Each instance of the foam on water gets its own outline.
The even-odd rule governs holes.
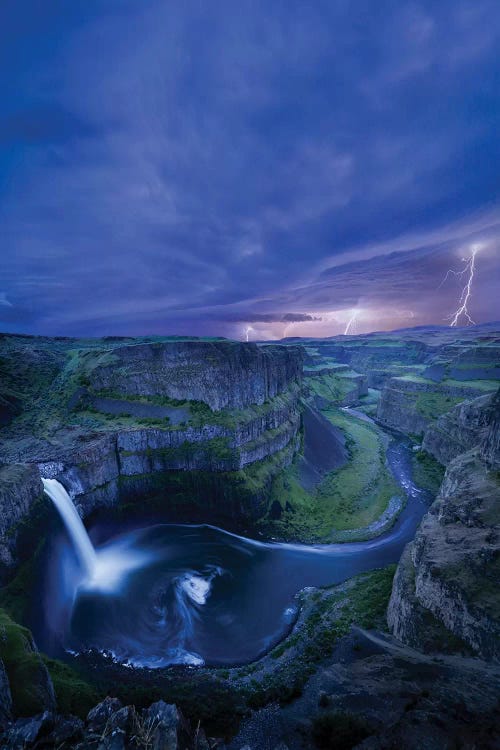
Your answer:
[[[44,490],[54,503],[63,521],[82,569],[83,577],[79,578],[71,577],[71,585],[85,588],[108,592],[118,591],[125,581],[128,574],[146,564],[151,555],[132,548],[130,540],[119,540],[98,550],[94,548],[76,508],[69,495],[61,483],[54,479],[42,478]],[[66,583],[70,584],[70,578],[66,577]]]
[[[179,581],[181,588],[189,597],[194,603],[201,605],[205,604],[211,592],[212,586],[212,582],[215,576],[223,574],[221,567],[215,566],[211,571],[207,577],[195,573],[189,572],[182,576]]]
[[[397,468],[396,477],[410,499],[392,528],[380,536],[365,542],[321,545],[282,544],[256,541],[207,525],[159,525],[133,530],[127,529],[107,543],[95,549],[71,500],[62,486],[54,480],[44,480],[44,486],[60,513],[68,533],[54,536],[47,554],[47,566],[41,583],[45,614],[35,635],[40,646],[50,655],[100,653],[102,657],[129,667],[163,668],[172,665],[232,665],[254,659],[275,645],[291,627],[299,611],[297,592],[305,587],[330,585],[362,572],[396,562],[407,541],[412,538],[425,509],[423,494],[411,481],[409,447],[397,444],[388,454],[389,463]],[[110,527],[102,526],[98,533],[107,534]]]

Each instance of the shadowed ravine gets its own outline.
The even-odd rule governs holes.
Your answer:
[[[252,660],[273,646],[288,630],[295,617],[297,605],[296,594],[305,586],[321,586],[337,583],[359,573],[397,561],[405,544],[412,538],[429,500],[412,482],[409,443],[397,438],[389,447],[386,455],[393,474],[408,496],[408,502],[392,529],[371,541],[328,545],[308,546],[299,544],[263,543],[238,536],[208,525],[182,525],[162,524],[120,533],[117,528],[105,544],[97,545],[94,569],[84,568],[68,536],[62,533],[51,547],[43,580],[42,598],[45,616],[36,636],[40,645],[54,656],[94,648],[130,665],[157,668],[175,664],[228,665]],[[102,537],[104,530],[97,525],[90,531],[94,538]]]

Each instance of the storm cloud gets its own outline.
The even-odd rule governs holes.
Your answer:
[[[2,108],[0,122],[1,328],[6,331],[83,335],[165,333],[217,334],[244,338],[249,324],[255,337],[335,334],[356,314],[359,331],[445,321],[460,296],[459,278],[439,287],[447,268],[459,269],[473,246],[480,245],[471,312],[477,322],[500,318],[498,137],[499,7],[494,0],[407,2],[316,2],[167,3],[154,0],[44,6],[32,0],[4,4],[0,11]]]

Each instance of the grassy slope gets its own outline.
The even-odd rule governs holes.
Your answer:
[[[415,407],[416,411],[429,419],[434,420],[443,414],[449,411],[455,406],[465,400],[461,397],[451,397],[445,393],[437,392],[421,392],[416,396]]]
[[[283,508],[288,507],[279,520],[264,520],[261,525],[267,533],[282,538],[314,542],[326,542],[335,537],[334,532],[368,526],[380,516],[386,508],[391,496],[398,493],[398,488],[385,464],[385,451],[380,432],[373,426],[332,406],[322,412],[330,421],[344,432],[351,459],[344,467],[327,474],[314,491],[307,491],[300,485],[297,461],[274,480],[271,493],[270,508],[276,499]]]
[[[352,378],[358,374],[353,371],[347,371],[340,373],[326,373],[319,376],[312,377],[305,379],[304,384],[306,391],[313,395],[317,395],[331,402],[341,402],[354,390],[356,386]]]
[[[222,672],[230,677],[234,685],[244,690],[251,707],[257,708],[273,701],[285,703],[298,696],[307,680],[315,672],[317,664],[329,657],[339,639],[348,633],[353,624],[368,628],[386,629],[386,612],[396,566],[392,565],[385,568],[357,576],[339,585],[301,592],[302,612],[296,627],[287,638],[260,661],[245,667]]]
[[[0,610],[0,657],[4,663],[10,684],[15,715],[27,716],[44,710],[43,669],[43,662],[48,669],[53,681],[59,711],[63,713],[72,713],[84,717],[88,711],[99,699],[99,693],[79,676],[74,670],[58,661],[45,657],[32,649],[32,637],[30,631],[12,620],[5,610]]]
[[[445,473],[444,467],[432,456],[425,451],[420,450],[412,454],[412,471],[414,482],[420,487],[422,487],[436,496],[438,492]]]
[[[380,397],[381,391],[373,388],[368,388],[368,395],[363,396],[359,399],[359,403],[356,407],[357,410],[362,412],[368,416],[375,418],[377,413],[378,404]]]

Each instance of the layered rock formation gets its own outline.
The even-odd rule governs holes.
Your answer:
[[[430,424],[442,414],[448,412],[458,403],[466,399],[474,398],[481,393],[481,389],[473,385],[436,383],[417,376],[405,376],[392,378],[387,381],[382,391],[378,406],[377,417],[380,422],[392,428],[414,435],[423,435]]]
[[[453,459],[469,450],[473,446],[478,445],[486,434],[490,416],[489,407],[492,402],[493,396],[489,394],[472,400],[463,402],[438,418],[436,422],[430,424],[425,431],[422,444],[422,448],[436,458],[441,464],[446,465]]]
[[[304,340],[306,355],[305,377],[314,380],[326,379],[330,372],[342,377],[342,368],[347,368],[364,378],[369,389],[381,392],[376,416],[380,422],[388,427],[413,435],[421,436],[433,422],[462,401],[493,392],[498,388],[500,372],[500,335],[496,324],[459,330],[441,327],[427,327],[355,336],[341,336],[320,340]],[[361,390],[347,395],[348,400],[342,402],[335,393],[335,402],[349,405],[358,400],[363,407],[374,403],[378,394]],[[370,412],[370,417],[375,415],[374,407]]]
[[[26,517],[41,494],[40,475],[57,478],[66,486],[84,516],[100,507],[154,497],[157,508],[196,506],[195,519],[208,521],[229,516],[242,520],[257,517],[271,478],[292,459],[300,443],[301,414],[299,405],[302,371],[302,352],[298,348],[244,344],[226,341],[98,341],[18,339],[7,336],[6,356],[2,363],[3,389],[12,395],[15,367],[19,368],[16,398],[23,409],[4,431],[6,439],[0,449],[0,516],[0,561],[9,566],[14,558],[17,525]],[[248,475],[258,463],[258,478]]]
[[[280,348],[275,346],[259,347],[253,344],[246,345],[235,342],[215,342],[195,341],[187,342],[175,342],[131,345],[115,347],[110,353],[87,353],[85,367],[90,388],[94,391],[113,391],[124,395],[163,396],[173,399],[204,402],[213,410],[241,408],[255,404],[262,404],[286,390],[291,382],[301,380],[302,361],[296,350]]]
[[[0,564],[8,567],[12,565],[15,559],[15,552],[22,521],[32,513],[37,503],[42,500],[43,488],[38,470],[36,465],[13,464],[0,466]]]
[[[417,435],[423,433],[429,423],[430,419],[420,412],[418,408],[418,393],[413,382],[409,382],[399,378],[390,378],[383,388],[377,409],[377,417],[383,424],[406,433]]]
[[[361,398],[368,394],[367,376],[356,372],[346,364],[311,364],[311,356],[307,354],[306,361],[310,363],[304,367],[304,378],[305,394],[339,406],[351,406],[357,404]]]
[[[397,339],[393,336],[389,337],[384,334],[372,334],[365,336],[355,336],[338,340],[325,340],[314,343],[322,357],[330,357],[337,362],[349,364],[355,370],[365,373],[374,370],[384,371],[388,367],[396,363],[404,365],[410,365],[422,363],[435,351],[435,347],[422,341],[414,340],[406,341]]]
[[[450,650],[460,648],[460,642],[476,654],[486,659],[500,660],[500,601],[498,590],[500,575],[500,432],[500,390],[494,397],[461,407],[450,423],[455,425],[458,418],[463,418],[466,436],[479,436],[479,444],[450,461],[438,497],[423,520],[414,541],[407,546],[397,570],[388,611],[388,622],[393,633],[404,642],[423,649]]]
[[[301,418],[298,401],[299,388],[291,388],[286,398],[278,398],[268,404],[260,416],[249,414],[241,415],[241,421],[229,427],[219,424],[207,424],[197,427],[187,425],[172,429],[154,427],[113,431],[98,435],[65,453],[58,454],[59,461],[40,461],[39,466],[42,475],[57,478],[67,487],[84,516],[101,505],[112,505],[124,498],[153,491],[160,492],[162,481],[167,491],[169,476],[172,472],[222,474],[237,473],[258,461],[276,460],[276,470],[290,461],[298,447],[300,423]],[[243,516],[251,516],[256,510],[249,506]],[[205,477],[208,495],[210,479]]]

